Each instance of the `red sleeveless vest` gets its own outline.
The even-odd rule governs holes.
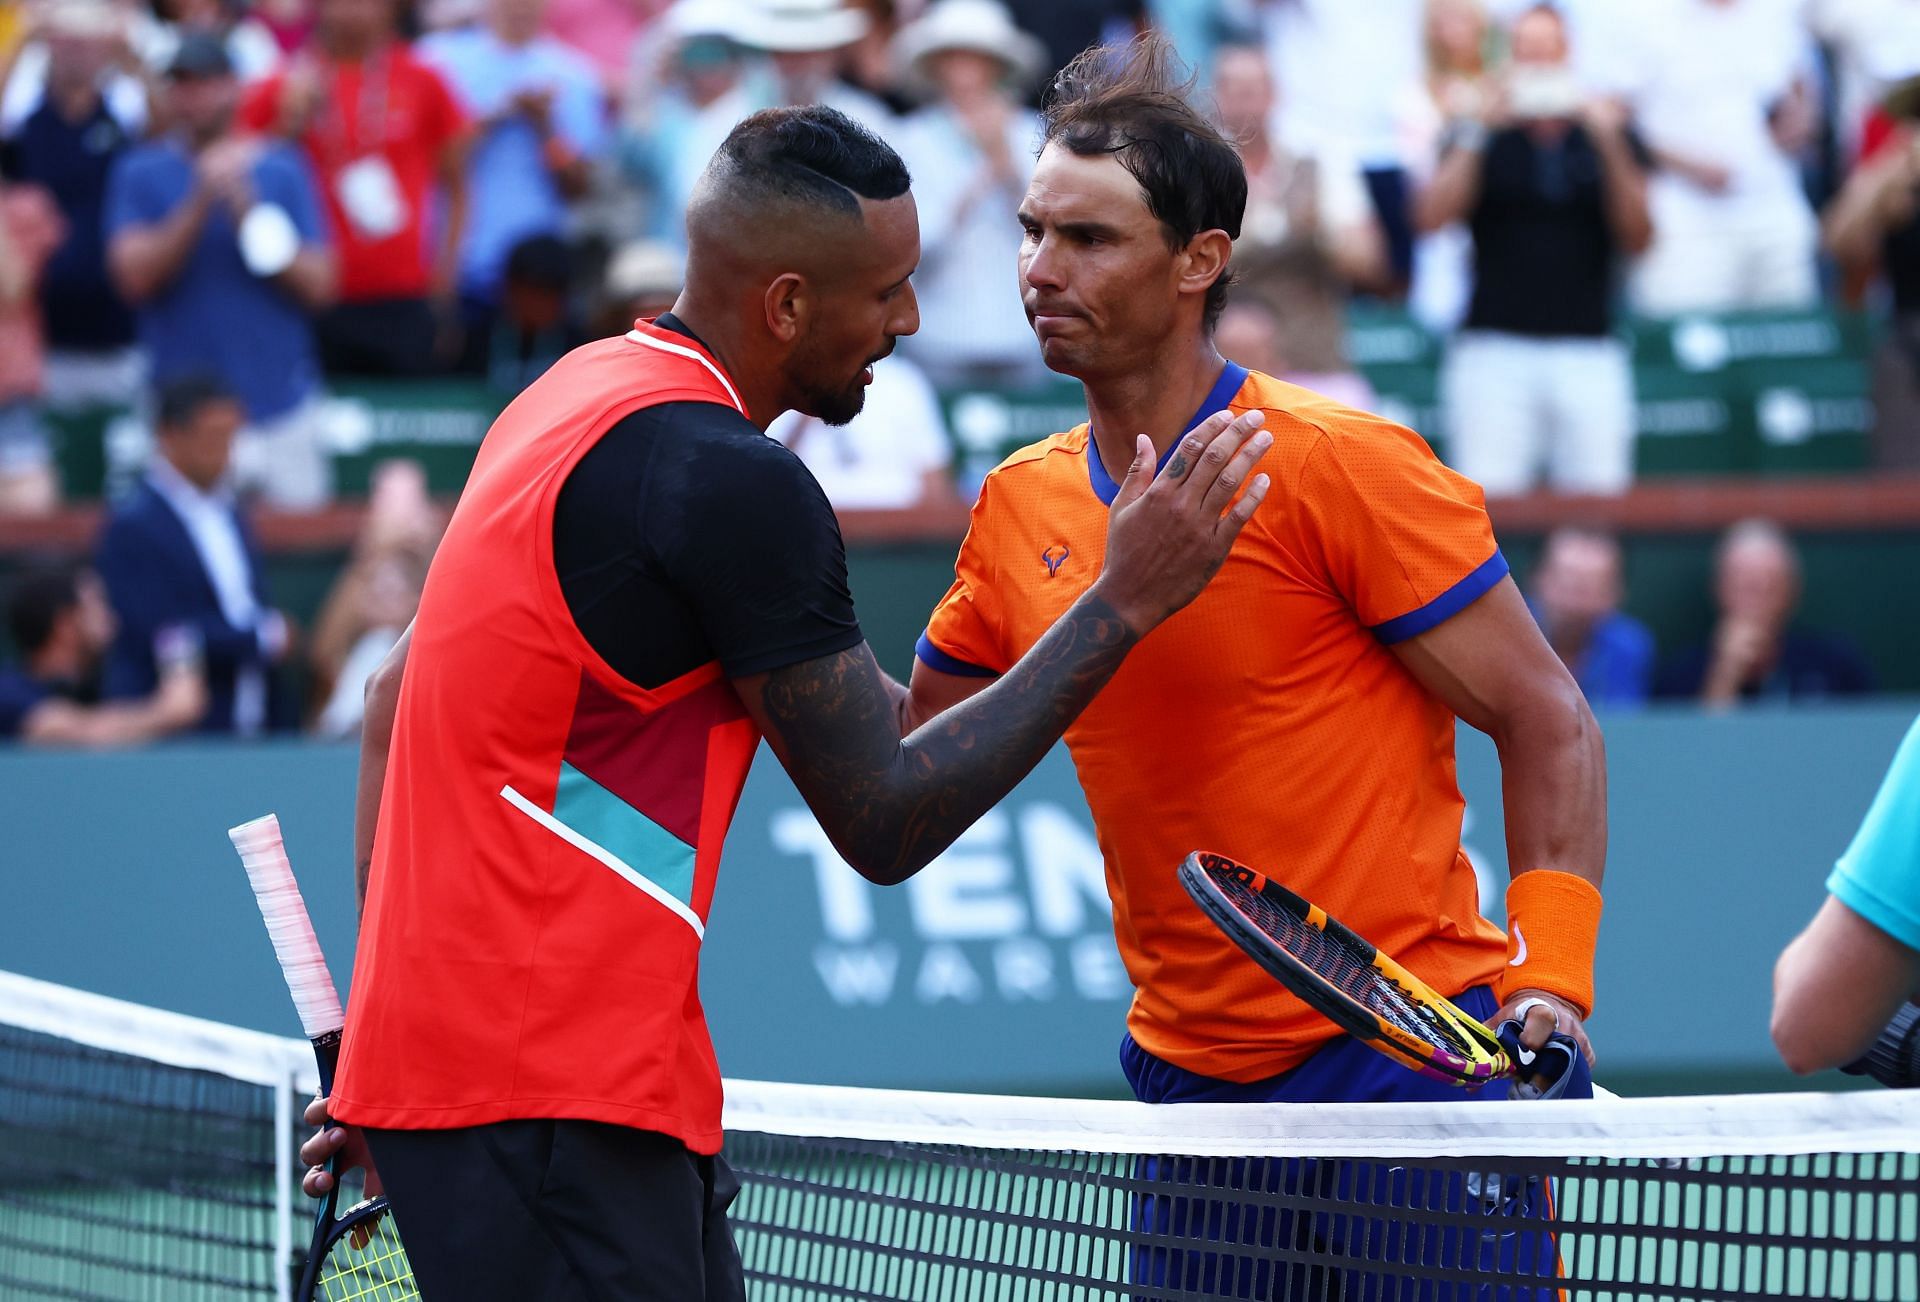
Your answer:
[[[553,565],[552,526],[556,499],[569,471],[616,421],[640,408],[684,400],[743,407],[728,377],[694,341],[642,322],[632,334],[575,349],[518,397],[491,427],[426,581],[400,694],[333,1105],[335,1117],[370,1127],[412,1129],[463,1127],[512,1118],[582,1118],[663,1132],[706,1154],[721,1147],[721,1081],[697,992],[698,961],[720,850],[760,737],[715,662],[651,691],[627,683],[594,652],[572,621]]]

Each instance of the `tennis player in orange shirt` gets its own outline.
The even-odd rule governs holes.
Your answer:
[[[1529,1048],[1557,1029],[1585,1042],[1606,835],[1604,755],[1599,730],[1575,684],[1537,630],[1494,539],[1480,488],[1444,467],[1412,431],[1231,363],[1212,344],[1247,189],[1239,155],[1185,100],[1166,45],[1149,36],[1126,51],[1092,51],[1062,75],[1046,120],[1045,143],[1022,205],[1021,293],[1048,367],[1083,381],[1091,422],[1016,453],[986,478],[950,591],[932,615],[911,681],[914,717],[929,718],[1002,674],[1101,572],[1104,520],[1137,431],[1193,429],[1218,410],[1261,410],[1274,443],[1259,464],[1274,488],[1211,589],[1147,640],[1066,734],[1106,858],[1119,945],[1136,990],[1121,1056],[1134,1090],[1145,1101],[1460,1097],[1352,1043],[1242,955],[1183,895],[1174,871],[1187,852],[1204,847],[1257,867],[1309,898],[1483,1019],[1521,1015]],[[1464,804],[1455,781],[1455,718],[1494,737],[1502,760],[1510,864],[1507,934],[1479,914],[1477,878],[1459,842]],[[1158,440],[1162,465],[1177,466],[1195,453],[1178,434]]]
[[[1091,422],[1015,453],[986,478],[949,589],[919,645],[909,704],[912,721],[931,717],[1004,674],[1102,571],[1104,520],[1139,431],[1194,431],[1219,410],[1264,412],[1271,491],[1210,589],[1148,638],[1065,734],[1103,846],[1119,947],[1135,989],[1120,1059],[1143,1102],[1423,1100],[1464,1097],[1456,1088],[1412,1073],[1338,1030],[1258,968],[1183,894],[1175,868],[1196,847],[1252,865],[1314,901],[1484,1021],[1520,1018],[1526,1048],[1563,1031],[1592,1056],[1586,1035],[1606,838],[1604,754],[1599,730],[1577,686],[1538,631],[1498,549],[1478,486],[1445,468],[1411,430],[1231,363],[1212,343],[1247,193],[1240,156],[1186,100],[1169,46],[1149,35],[1126,50],[1093,49],[1067,69],[1054,89],[1037,167],[1021,207],[1020,291],[1048,367],[1083,382]],[[1135,1220],[1152,1234],[1137,1252],[1132,1279],[1220,1296],[1339,1296],[1333,1275],[1365,1295],[1384,1235],[1310,1227],[1332,1277],[1250,1242],[1237,1268],[1224,1252],[1167,1249],[1165,1207],[1144,1195]],[[1510,865],[1506,933],[1479,914],[1477,875],[1459,843],[1464,805],[1455,780],[1455,718],[1492,736],[1501,754]],[[1554,1290],[1523,1285],[1481,1294],[1434,1282],[1426,1269],[1450,1250],[1432,1242],[1390,1252],[1420,1298],[1552,1298]],[[1311,1177],[1337,1198],[1353,1191],[1358,1163],[1277,1164],[1263,1176],[1236,1168],[1214,1183],[1275,1191]],[[1555,1274],[1552,1237],[1546,1228],[1479,1246],[1480,1266],[1527,1277]],[[1175,474],[1211,455],[1191,433],[1156,440],[1161,465]],[[1550,1201],[1536,1188],[1521,1213],[1550,1225]],[[1281,1227],[1266,1248],[1299,1246],[1307,1232]],[[1505,1081],[1476,1096],[1506,1098]]]

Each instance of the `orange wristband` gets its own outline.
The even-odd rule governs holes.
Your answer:
[[[1526,988],[1544,991],[1573,1003],[1584,1020],[1593,1008],[1593,964],[1602,905],[1601,892],[1587,879],[1562,871],[1535,869],[1515,876],[1506,893],[1510,961],[1496,983],[1496,993],[1504,1005],[1512,993]]]

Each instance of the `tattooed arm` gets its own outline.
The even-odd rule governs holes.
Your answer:
[[[1139,636],[1104,599],[1090,592],[1071,608],[1012,672],[971,700],[925,724],[902,741],[896,700],[868,645],[740,682],[755,719],[843,856],[864,876],[886,885],[903,880],[931,860],[1028,774],[1118,667]]]
[[[1139,639],[1203,590],[1266,492],[1266,476],[1257,476],[1237,503],[1227,504],[1270,442],[1256,412],[1229,423],[1223,413],[1188,436],[1186,465],[1154,478],[1152,443],[1143,437],[1110,517],[1107,566],[1101,577],[1012,669],[989,687],[931,719],[902,739],[899,697],[866,645],[734,682],[743,702],[842,856],[869,880],[889,884],[906,879],[936,856],[1033,768],[1110,678]]]

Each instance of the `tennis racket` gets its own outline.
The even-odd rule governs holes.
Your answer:
[[[285,851],[277,817],[271,814],[231,829],[229,835],[242,860],[303,1028],[315,1051],[322,1095],[330,1093],[344,1022],[343,1010]],[[403,1302],[421,1297],[385,1197],[366,1199],[339,1213],[340,1183],[337,1172],[316,1219],[310,1248],[295,1295],[296,1302]]]
[[[1565,1082],[1579,1051],[1567,1037],[1557,1034],[1538,1055],[1520,1048],[1518,1022],[1508,1021],[1496,1032],[1462,1010],[1353,931],[1290,890],[1225,856],[1195,851],[1181,865],[1177,874],[1188,893],[1232,941],[1281,983],[1346,1032],[1420,1074],[1468,1088],[1524,1072],[1533,1079]]]

